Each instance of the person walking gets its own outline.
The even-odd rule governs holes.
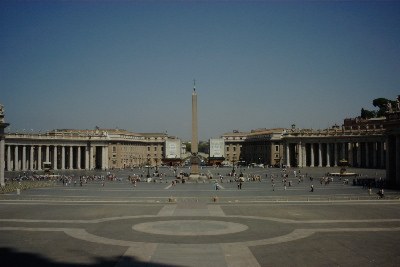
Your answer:
[[[310,192],[314,192],[314,187],[312,183]]]

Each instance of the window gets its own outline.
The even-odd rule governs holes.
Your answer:
[[[150,147],[148,145],[147,150],[148,151],[150,151]]]
[[[227,146],[226,151],[229,152],[229,147],[228,148]]]
[[[277,144],[275,147],[275,152],[279,152],[279,146]]]
[[[236,152],[236,147],[233,147],[233,151]]]
[[[112,148],[112,152],[115,153],[116,153],[116,147],[114,145]]]

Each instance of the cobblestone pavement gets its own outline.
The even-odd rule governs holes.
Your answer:
[[[7,266],[361,266],[399,266],[400,216],[399,192],[386,190],[387,199],[378,199],[374,189],[371,195],[362,187],[343,184],[343,180],[336,179],[328,185],[320,184],[318,179],[299,181],[291,174],[289,178],[293,180],[292,186],[285,188],[279,178],[273,192],[271,179],[264,179],[260,182],[245,182],[241,190],[237,190],[237,184],[224,177],[219,190],[215,190],[214,182],[205,182],[171,185],[168,175],[161,181],[147,183],[141,182],[135,187],[124,179],[120,181],[106,182],[103,186],[101,181],[90,182],[82,186],[60,185],[53,188],[35,189],[0,196],[0,257]],[[253,172],[264,176],[280,169],[254,169]],[[370,177],[383,175],[379,170],[360,170]],[[327,169],[306,170],[317,179]],[[118,172],[119,176],[124,177],[137,170]],[[310,184],[314,184],[315,192],[310,192]],[[216,175],[220,170],[211,169]]]

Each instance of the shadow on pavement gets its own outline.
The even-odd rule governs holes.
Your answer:
[[[32,253],[23,252],[19,252],[13,249],[12,248],[0,248],[0,257],[2,264],[2,266],[13,267],[29,266],[30,267],[48,267],[52,266],[57,267],[76,267],[80,266],[85,267],[111,267],[118,266],[122,267],[129,266],[159,267],[163,266],[168,267],[178,267],[176,266],[162,264],[141,262],[137,260],[133,257],[124,257],[126,256],[118,257],[107,258],[99,257],[95,258],[95,263],[91,264],[69,263],[61,262],[56,262],[39,255]]]

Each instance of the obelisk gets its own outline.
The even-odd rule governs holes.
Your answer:
[[[0,104],[0,186],[3,187],[5,186],[4,172],[5,168],[5,138],[4,129],[10,124],[6,123],[5,124],[4,115],[4,109],[3,105]]]
[[[199,176],[199,168],[198,147],[198,130],[197,109],[197,96],[195,84],[195,80],[194,79],[194,84],[192,96],[192,131],[191,152],[191,167],[190,178],[197,179]]]

